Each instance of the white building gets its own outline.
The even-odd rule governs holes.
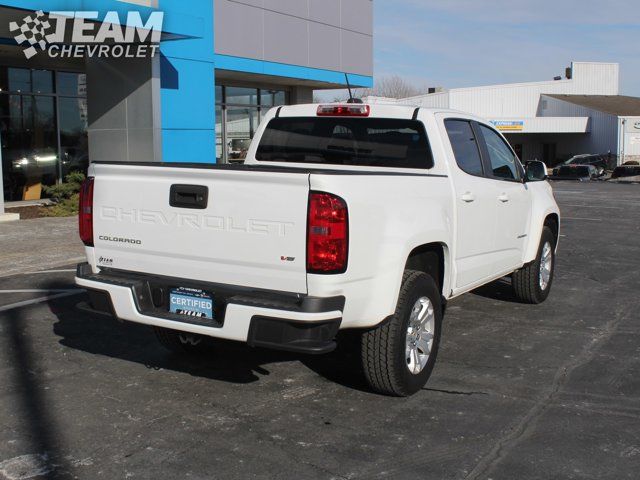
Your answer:
[[[550,81],[497,85],[467,88],[447,89],[424,95],[401,99],[370,97],[365,100],[369,103],[392,103],[439,108],[448,108],[468,112],[490,120],[505,134],[523,160],[539,159],[551,164],[577,154],[589,153],[611,155],[612,163],[640,159],[640,98],[619,96],[619,65],[614,63],[598,63],[574,62],[566,71],[566,78],[559,77]]]

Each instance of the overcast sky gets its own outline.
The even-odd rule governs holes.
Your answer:
[[[633,0],[374,0],[374,41],[375,77],[397,74],[420,86],[443,86],[449,88],[513,82],[546,80],[562,74],[572,61],[618,62],[621,66],[621,94],[640,96],[640,1]]]

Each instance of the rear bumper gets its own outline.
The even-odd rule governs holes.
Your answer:
[[[319,298],[302,295],[292,295],[205,283],[173,278],[152,276],[137,273],[106,270],[94,275],[89,264],[80,264],[77,269],[76,284],[88,290],[92,309],[100,313],[107,313],[123,320],[180,331],[223,339],[246,342],[250,345],[292,351],[317,354],[328,353],[335,348],[334,338],[340,326],[345,301],[344,297]],[[169,289],[181,286],[200,289],[212,293],[216,302],[216,320],[198,319],[170,313],[166,305]]]

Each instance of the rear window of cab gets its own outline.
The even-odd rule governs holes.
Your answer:
[[[256,160],[266,162],[282,162],[297,163],[421,169],[433,169],[434,163],[429,141],[423,124],[416,120],[372,118],[324,117],[284,117],[272,119],[266,127],[257,149]]]

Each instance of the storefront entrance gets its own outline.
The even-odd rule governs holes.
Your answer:
[[[42,198],[44,186],[49,186],[61,181],[71,171],[85,171],[88,165],[86,77],[83,73],[0,66],[0,126],[4,196],[5,201],[36,200]]]

